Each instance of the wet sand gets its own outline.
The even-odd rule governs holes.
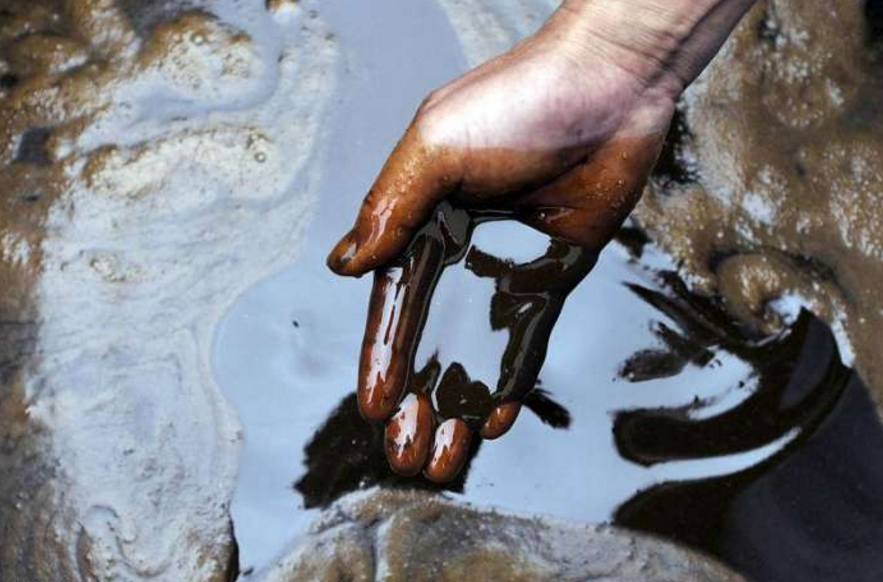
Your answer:
[[[333,505],[314,527],[306,541],[258,579],[268,582],[299,582],[303,580],[356,580],[363,582],[379,579],[389,582],[451,582],[462,579],[507,582],[578,582],[590,579],[637,582],[745,582],[742,578],[702,555],[655,538],[612,526],[583,524],[509,515],[473,509],[425,492],[377,490],[372,493],[350,496]]]

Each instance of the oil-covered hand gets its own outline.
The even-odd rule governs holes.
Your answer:
[[[474,430],[486,438],[495,438],[508,431],[518,415],[521,397],[534,386],[551,330],[567,292],[549,294],[555,285],[552,271],[564,269],[566,283],[574,286],[591,267],[597,252],[610,240],[638,199],[659,152],[673,109],[673,101],[610,63],[596,66],[591,74],[577,73],[575,64],[551,34],[527,42],[431,95],[420,109],[364,201],[354,228],[332,251],[328,265],[339,274],[358,275],[377,268],[359,371],[359,401],[362,414],[368,421],[387,422],[387,456],[394,471],[408,476],[422,471],[435,482],[452,479],[465,461]],[[436,229],[422,229],[446,198],[461,208],[502,211],[559,239],[558,258],[523,268],[549,268],[548,289],[517,289],[518,273],[495,274],[515,286],[499,301],[526,308],[511,325],[509,358],[494,394],[495,403],[480,421],[444,416],[432,406],[431,388],[414,389],[413,359],[432,291],[445,264],[460,259],[468,236],[462,225],[446,223],[443,215]],[[470,258],[477,269],[492,277],[490,261],[476,255]]]
[[[547,26],[535,36],[428,96],[366,196],[353,229],[334,247],[327,264],[341,275],[360,275],[385,264],[401,254],[441,200],[448,198],[470,207],[490,207],[510,209],[518,219],[564,240],[598,249],[606,243],[636,203],[659,152],[673,112],[675,95],[668,87],[636,75],[607,55],[601,40],[596,48],[575,48],[561,26]]]
[[[388,455],[395,470],[412,474],[428,463],[426,474],[439,481],[452,477],[465,455],[470,433],[462,419],[446,419],[432,435],[436,414],[425,395],[412,391],[404,400],[414,353],[431,293],[445,263],[455,260],[448,245],[420,231],[445,199],[464,209],[503,211],[592,257],[610,240],[637,201],[660,151],[680,91],[696,77],[753,0],[619,0],[615,2],[567,0],[536,35],[433,93],[425,100],[364,200],[353,229],[334,247],[327,264],[338,274],[358,276],[377,268],[359,374],[361,414],[371,421],[388,421]],[[491,411],[481,430],[487,439],[504,433],[518,415],[518,389]],[[526,340],[544,349],[557,313],[552,317],[528,313],[526,318],[550,321],[549,330]],[[457,237],[457,229],[451,227],[444,236]],[[525,380],[536,374],[526,365]]]

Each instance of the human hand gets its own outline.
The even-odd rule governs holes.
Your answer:
[[[709,62],[738,21],[756,0],[619,0],[612,2],[566,0],[535,35],[427,96],[366,197],[352,230],[334,247],[327,263],[337,274],[358,276],[387,263],[403,251],[440,201],[447,197],[470,206],[508,208],[521,220],[563,240],[600,250],[635,204],[658,155],[679,96]]]
[[[660,150],[679,93],[698,73],[752,0],[673,1],[671,14],[655,0],[626,0],[609,11],[641,8],[628,28],[623,14],[614,14],[615,35],[604,30],[606,9],[598,3],[569,0],[536,35],[428,96],[365,198],[354,227],[329,255],[328,266],[339,274],[357,276],[377,268],[359,374],[360,409],[366,420],[388,421],[388,456],[394,469],[412,475],[423,466],[433,440],[436,444],[426,470],[428,477],[439,480],[455,475],[471,434],[462,418],[447,418],[432,435],[436,415],[425,393],[418,390],[399,402],[409,383],[413,357],[431,292],[446,262],[454,261],[451,248],[437,237],[418,233],[443,200],[480,212],[501,211],[548,234],[592,257],[609,241],[637,201]],[[512,424],[519,409],[518,395],[531,388],[526,380],[536,377],[543,357],[526,366],[513,396],[498,402],[480,427],[485,438],[499,436]],[[546,319],[549,329],[526,340],[544,355],[548,336],[561,307]],[[510,344],[517,353],[523,341],[516,339]],[[445,235],[457,240],[456,227]],[[527,313],[525,321],[545,316]]]
[[[599,249],[607,242],[635,204],[659,152],[672,114],[676,95],[630,71],[606,54],[601,40],[594,49],[578,48],[583,54],[577,59],[574,42],[557,26],[552,26],[428,96],[386,163],[361,207],[355,226],[329,255],[329,268],[342,275],[359,275],[383,265],[400,255],[440,201],[446,198],[470,208],[506,208],[517,218],[563,240]]]
[[[441,222],[435,234],[418,230],[446,196],[463,208],[500,210],[561,240],[552,247],[572,262],[581,275],[568,283],[575,285],[590,268],[597,253],[612,236],[636,202],[659,151],[672,108],[641,101],[638,94],[632,94],[635,111],[615,111],[623,100],[613,96],[634,87],[612,89],[610,95],[593,97],[595,131],[555,141],[554,134],[568,132],[558,124],[575,125],[585,109],[572,110],[573,119],[562,120],[549,94],[537,91],[535,83],[509,71],[510,66],[531,68],[534,75],[547,74],[533,62],[522,65],[493,65],[487,75],[479,69],[428,100],[392,156],[365,201],[354,229],[336,248],[328,262],[340,274],[360,274],[403,257],[393,265],[377,270],[359,373],[359,407],[366,420],[387,422],[387,452],[392,468],[403,474],[415,474],[425,467],[428,478],[441,481],[453,478],[465,459],[473,429],[486,438],[498,438],[513,425],[521,406],[520,399],[533,387],[544,357],[548,338],[567,292],[550,297],[551,289],[512,290],[501,294],[500,303],[523,304],[527,310],[512,325],[509,347],[492,405],[467,423],[461,416],[446,417],[433,409],[429,396],[435,386],[413,389],[413,361],[428,300],[445,264],[458,260],[467,247],[468,226]],[[480,125],[479,110],[496,117],[509,108],[510,95],[521,93],[532,100],[509,121]],[[424,134],[437,135],[441,127],[467,146],[428,146]],[[583,89],[571,86],[563,75],[558,82],[575,95]],[[528,134],[547,135],[540,143],[528,144]],[[488,260],[472,256],[475,269]],[[442,392],[454,393],[451,381]],[[503,280],[519,279],[514,271]],[[539,56],[520,57],[531,61]]]

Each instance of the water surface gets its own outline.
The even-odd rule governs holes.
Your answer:
[[[883,464],[876,460],[883,435],[863,385],[843,363],[829,328],[808,314],[793,312],[786,331],[769,337],[752,333],[730,317],[719,301],[691,296],[666,257],[630,229],[601,258],[593,273],[570,296],[554,333],[540,380],[543,398],[533,398],[511,432],[499,441],[478,444],[463,477],[446,487],[446,495],[480,506],[589,522],[609,521],[665,535],[707,550],[757,580],[878,580],[883,544],[883,515],[877,501],[883,491]],[[364,192],[424,94],[466,68],[455,39],[438,8],[430,2],[352,4],[332,0],[320,6],[343,50],[346,72],[319,165],[323,174],[319,202],[297,263],[246,292],[224,318],[215,338],[214,373],[224,393],[236,407],[246,436],[232,511],[243,569],[261,568],[301,535],[318,512],[343,494],[363,487],[432,487],[420,479],[403,480],[390,473],[382,453],[382,429],[363,423],[356,410],[354,393],[358,355],[371,280],[336,279],[324,266],[324,255],[350,224]],[[505,338],[491,329],[488,314],[493,285],[460,265],[446,269],[432,305],[417,365],[437,350],[447,362],[461,362],[473,376],[494,383]],[[492,223],[478,227],[471,244],[494,256],[522,261],[541,256],[549,239],[515,223]]]

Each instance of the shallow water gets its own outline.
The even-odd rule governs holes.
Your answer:
[[[570,297],[554,333],[540,379],[547,398],[536,398],[504,439],[479,444],[463,478],[448,486],[447,495],[478,505],[594,522],[607,520],[671,536],[712,552],[758,580],[877,580],[883,541],[875,500],[883,493],[883,464],[872,460],[883,436],[872,405],[856,375],[841,364],[832,333],[810,315],[793,313],[789,333],[761,339],[741,329],[716,302],[692,297],[672,273],[668,259],[628,230]],[[350,490],[373,485],[431,487],[420,479],[404,480],[390,473],[382,452],[382,430],[361,421],[353,390],[371,280],[336,279],[324,266],[324,255],[349,224],[362,195],[423,94],[466,67],[452,35],[434,4],[375,2],[369,7],[330,1],[322,4],[322,13],[342,46],[347,72],[321,164],[320,202],[296,264],[245,293],[225,317],[216,335],[213,360],[216,379],[238,413],[246,435],[232,510],[243,571],[262,568],[302,534],[320,509]],[[462,362],[472,377],[495,383],[505,338],[491,331],[488,316],[492,285],[459,265],[445,271],[430,312],[416,366],[437,348],[446,362]],[[471,244],[490,254],[521,261],[543,254],[548,238],[514,223],[491,223],[478,227]]]

